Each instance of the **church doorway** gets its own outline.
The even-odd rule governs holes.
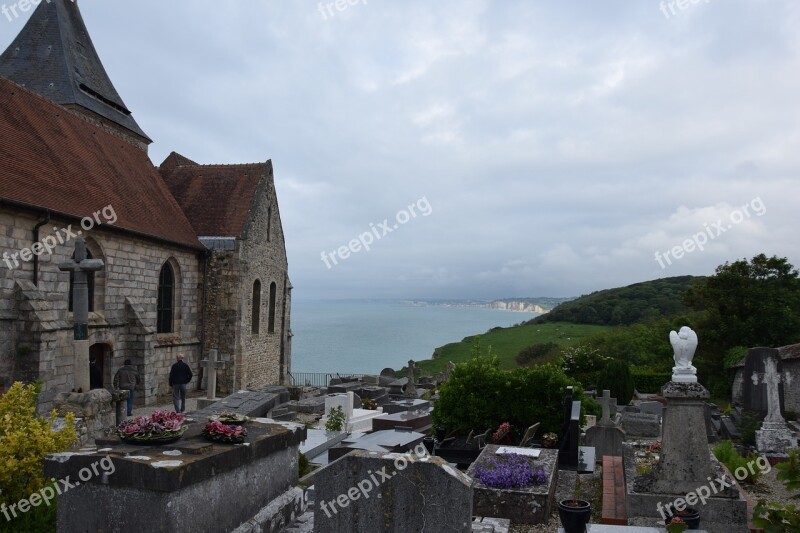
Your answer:
[[[103,388],[110,389],[112,388],[111,366],[110,362],[112,350],[110,345],[102,343],[96,343],[90,346],[90,360],[94,358],[102,377],[102,384]]]

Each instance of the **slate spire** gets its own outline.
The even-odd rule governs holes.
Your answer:
[[[72,0],[45,0],[40,3],[20,33],[0,57],[0,75],[63,106],[77,111],[100,123],[134,139],[137,143],[144,147],[152,142],[135,121],[111,82],[100,60],[89,35],[76,2]]]

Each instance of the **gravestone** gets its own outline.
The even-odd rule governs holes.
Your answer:
[[[616,398],[610,398],[610,390],[604,390],[603,395],[599,400],[602,407],[602,414],[600,422],[587,429],[585,433],[585,441],[587,445],[595,447],[595,461],[601,464],[603,456],[622,456],[622,444],[625,440],[625,433],[614,424],[610,417],[610,412],[611,406],[616,404]]]
[[[409,452],[422,443],[425,436],[424,434],[410,430],[396,429],[377,431],[367,434],[355,437],[351,436],[343,440],[341,444],[337,447],[329,450],[329,459],[333,461],[345,455],[353,450],[358,450],[375,451],[385,453],[391,452],[398,453],[402,453]]]
[[[760,430],[756,431],[756,448],[761,453],[772,453],[785,454],[789,448],[797,448],[797,439],[787,425],[785,420],[781,414],[781,390],[783,383],[791,384],[791,376],[780,373],[781,358],[775,349],[774,353],[763,354],[761,358],[764,368],[763,374],[755,372],[750,376],[752,384],[766,390],[767,404],[767,413]]]
[[[416,399],[420,397],[417,392],[416,381],[416,374],[417,370],[415,362],[409,359],[407,372],[408,376],[408,382],[404,390],[404,394],[406,398],[411,399]]]
[[[742,393],[743,407],[745,411],[757,412],[760,417],[765,417],[769,410],[768,387],[764,387],[759,377],[764,375],[767,371],[767,361],[775,361],[777,366],[776,373],[783,374],[783,362],[779,350],[768,348],[750,348],[745,359],[744,379]],[[780,382],[777,389],[780,415],[785,417],[784,394],[784,383]]]
[[[616,427],[616,422],[615,422],[617,407],[617,399],[610,397],[610,390],[603,390],[603,396],[598,399],[602,409],[601,418],[597,425],[603,427]]]
[[[372,533],[376,532],[397,533],[459,533],[471,531],[473,493],[470,478],[450,466],[440,458],[424,455],[424,446],[419,445],[420,453],[398,454],[357,451],[324,467],[314,476],[316,505],[314,516],[314,533]]]
[[[572,401],[573,389],[570,385],[567,389],[564,401],[564,423],[562,433],[562,439],[559,445],[558,465],[561,469],[576,470],[580,473],[593,472],[595,467],[595,448],[591,446],[580,446],[580,417],[581,401]]]
[[[230,412],[250,417],[261,417],[277,406],[289,402],[289,393],[287,387],[277,386],[268,386],[257,390],[249,391],[239,391],[199,410],[191,413],[196,420],[204,420],[209,416],[223,412]]]
[[[663,414],[663,406],[660,402],[654,401],[640,401],[639,406],[640,412],[648,414],[652,414],[657,416],[660,418]]]
[[[636,437],[656,438],[661,436],[661,417],[652,414],[637,412],[625,411],[622,415],[622,428],[627,436]]]
[[[384,368],[381,372],[379,376],[379,385],[385,387],[389,385],[397,379],[396,373],[393,369],[389,368]]]
[[[705,404],[710,394],[696,379],[692,362],[697,344],[697,335],[687,327],[683,327],[680,334],[671,331],[670,338],[675,354],[676,366],[673,370],[673,380],[662,387],[662,395],[668,404],[663,416],[662,447],[658,462],[649,474],[637,475],[633,447],[624,445],[624,461],[627,478],[633,482],[626,482],[628,521],[654,518],[663,520],[664,506],[690,494],[697,495],[700,487],[708,487],[709,480],[723,479],[726,474],[709,449],[705,425]],[[714,486],[713,494],[703,500],[701,526],[713,532],[747,532],[747,504],[736,485],[728,479],[726,488]],[[645,413],[625,413],[626,417],[656,417]]]
[[[210,349],[207,358],[200,361],[201,364],[205,369],[206,386],[207,394],[206,400],[212,403],[216,401],[217,370],[225,367],[226,361],[219,359],[218,350],[214,349]]]

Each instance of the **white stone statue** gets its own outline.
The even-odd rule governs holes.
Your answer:
[[[682,383],[696,383],[697,379],[696,375],[697,369],[691,364],[698,344],[698,338],[695,332],[690,328],[684,325],[679,332],[671,331],[670,336],[670,341],[674,351],[674,360],[676,365],[673,369],[672,381]]]

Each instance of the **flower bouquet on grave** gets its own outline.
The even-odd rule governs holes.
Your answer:
[[[697,509],[690,507],[685,507],[681,510],[677,510],[673,513],[672,509],[667,510],[667,515],[665,518],[665,523],[667,528],[673,524],[682,524],[686,526],[686,528],[693,530],[699,529],[700,521],[700,514]],[[675,531],[683,531],[683,529],[675,529]]]
[[[542,437],[542,446],[545,448],[551,448],[555,447],[558,443],[558,435],[552,432],[547,432]]]
[[[237,426],[242,426],[250,420],[247,416],[236,413],[230,412],[224,412],[216,414],[209,416],[209,422],[219,421],[223,424]]]
[[[149,444],[153,445],[168,444],[176,441],[181,438],[189,427],[182,425],[186,419],[184,415],[171,411],[154,411],[150,416],[140,416],[123,421],[115,430],[116,435],[124,442],[134,444]]]
[[[218,420],[210,422],[206,425],[202,432],[205,438],[210,441],[219,443],[240,444],[244,442],[247,435],[247,431],[244,427],[227,425]]]
[[[492,435],[492,441],[496,443],[504,442],[505,443],[510,439],[508,439],[511,427],[509,422],[503,422],[498,428]]]

